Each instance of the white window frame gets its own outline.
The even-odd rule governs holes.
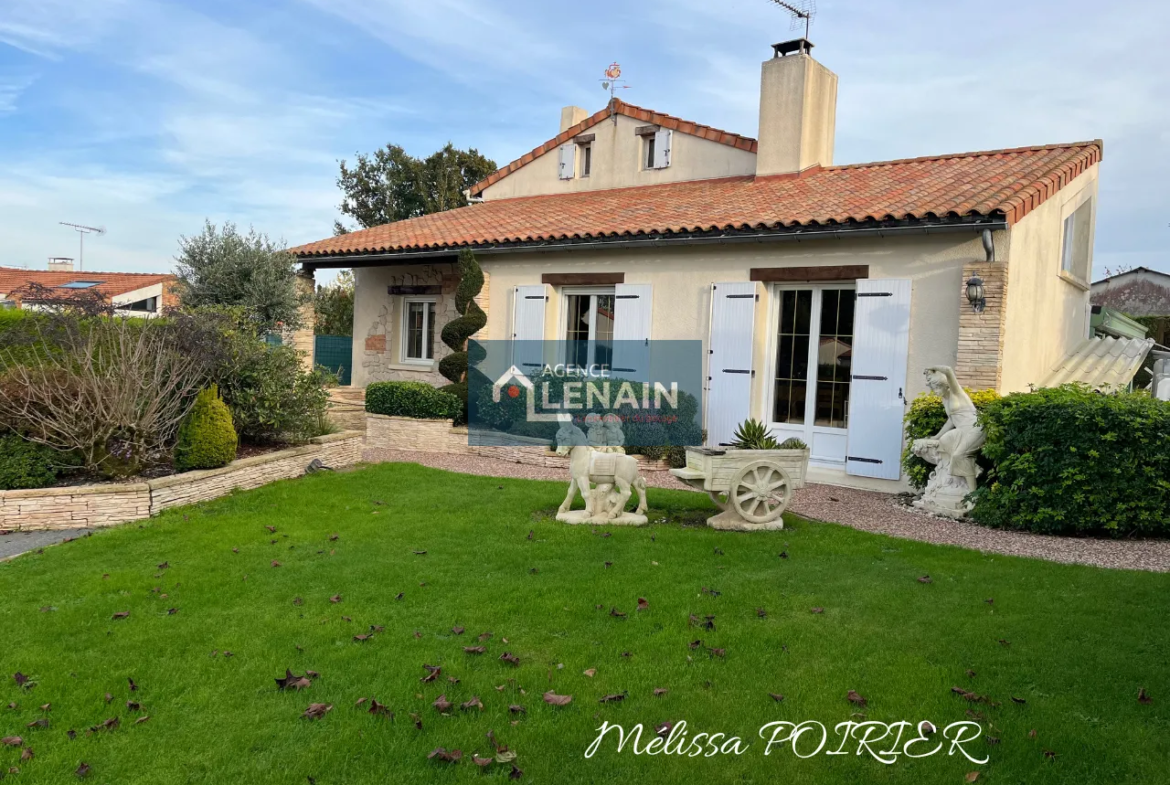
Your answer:
[[[587,295],[591,296],[608,295],[615,297],[615,328],[616,326],[616,286],[571,286],[561,287],[559,302],[559,314],[558,341],[563,345],[561,362],[567,361],[568,341],[568,300],[570,295]],[[589,326],[589,334],[587,338],[591,354],[587,361],[591,364],[596,360],[592,353],[596,348],[596,331],[597,323],[596,319],[592,319]],[[591,300],[591,311],[596,312],[596,300]]]
[[[848,435],[848,407],[846,407],[846,421],[843,427],[815,425],[815,402],[818,367],[816,360],[817,341],[813,339],[819,335],[819,329],[824,290],[856,290],[856,282],[848,280],[837,281],[772,284],[769,295],[769,312],[767,316],[768,334],[765,368],[766,393],[764,397],[765,408],[762,419],[780,442],[792,436],[800,439],[812,448],[814,444],[814,434]],[[775,409],[775,375],[777,358],[780,296],[782,291],[813,290],[817,292],[813,299],[810,314],[809,374],[807,380],[805,423],[781,423],[773,420]],[[812,456],[813,464],[837,467],[845,464],[843,454],[839,460],[834,456]]]
[[[435,361],[434,357],[428,358],[411,358],[408,354],[408,324],[410,305],[415,303],[430,304],[435,306],[437,320],[437,297],[431,296],[405,296],[402,300],[400,351],[400,362],[409,365],[432,366]],[[426,342],[425,338],[429,330],[434,329],[430,322],[429,309],[423,309],[423,324],[424,346]]]
[[[1084,198],[1070,202],[1072,206],[1062,220],[1061,233],[1060,276],[1084,287],[1088,287],[1092,268],[1093,232],[1093,220],[1095,212],[1092,194]],[[1083,270],[1076,269],[1074,255],[1078,220],[1076,216],[1081,209],[1085,207],[1089,225],[1086,229],[1088,236],[1086,242],[1086,256]]]
[[[579,171],[578,178],[587,178],[591,175],[592,161],[592,142],[578,144],[578,151],[580,158]]]
[[[642,169],[646,171],[652,171],[656,168],[654,167],[655,151],[655,134],[647,134],[642,137],[643,141],[641,161]]]

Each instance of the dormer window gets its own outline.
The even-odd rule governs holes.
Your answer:
[[[655,160],[655,136],[646,136],[644,139],[644,147],[645,151],[644,168],[647,169],[653,169]]]
[[[592,147],[591,143],[580,145],[581,163],[581,177],[588,177],[591,172],[591,159]]]
[[[666,168],[670,166],[672,133],[671,129],[664,129],[654,125],[638,127],[635,132],[643,141],[642,169],[647,170]]]

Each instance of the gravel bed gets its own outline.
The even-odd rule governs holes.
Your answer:
[[[795,493],[790,509],[803,517],[842,524],[859,530],[936,544],[960,546],[986,552],[1109,568],[1170,572],[1170,540],[1116,540],[1062,537],[992,529],[941,518],[904,506],[896,497],[881,493],[819,484],[810,484]],[[563,470],[512,463],[486,457],[410,451],[366,449],[363,457],[366,462],[414,462],[430,467],[470,474],[526,479],[567,481]],[[643,475],[649,486],[693,491],[667,472],[648,472]]]
[[[0,561],[4,561],[15,557],[21,554],[59,543],[71,539],[75,539],[87,535],[92,530],[84,529],[64,530],[18,531],[0,535]]]

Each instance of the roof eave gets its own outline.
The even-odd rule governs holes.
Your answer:
[[[380,266],[387,264],[420,262],[454,256],[466,248],[479,255],[630,248],[661,248],[665,247],[777,242],[792,242],[852,239],[864,237],[890,237],[1008,229],[1009,223],[1001,213],[929,219],[853,222],[828,225],[804,225],[705,232],[661,233],[599,237],[569,237],[545,240],[467,244],[463,245],[347,253],[302,255],[297,258],[305,269]]]

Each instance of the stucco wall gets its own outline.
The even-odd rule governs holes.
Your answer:
[[[711,283],[748,280],[752,267],[868,264],[871,278],[910,278],[913,282],[912,311],[907,398],[924,390],[921,369],[930,365],[955,363],[962,288],[962,263],[984,257],[978,235],[954,234],[906,238],[715,246],[646,250],[584,251],[480,257],[481,265],[491,273],[491,298],[496,305],[488,320],[487,337],[494,340],[509,336],[514,286],[540,283],[542,273],[624,271],[626,283],[650,283],[653,287],[652,339],[708,339]],[[759,306],[753,365],[757,370],[752,407],[754,416],[764,417],[771,398],[771,383],[764,372],[774,345],[763,326],[776,303],[765,285]],[[555,288],[545,315],[546,339],[558,339],[561,329],[561,292]]]
[[[1029,384],[1039,383],[1086,337],[1089,299],[1088,282],[1076,281],[1061,272],[1061,255],[1064,219],[1088,198],[1093,200],[1093,217],[1095,225],[1099,165],[1094,165],[1012,227],[1008,239],[1008,283],[1007,311],[1004,326],[1003,363],[1000,392],[1025,391]],[[1090,255],[1093,239],[1090,235]]]
[[[584,132],[594,134],[591,175],[581,178],[581,156],[578,150],[575,178],[568,180],[559,180],[559,147],[546,153],[484,190],[482,197],[486,200],[543,194],[553,194],[753,174],[755,170],[755,154],[726,145],[675,131],[672,135],[671,166],[661,169],[644,169],[643,138],[635,134],[635,129],[647,124],[623,115],[617,115],[617,123],[609,118]]]

